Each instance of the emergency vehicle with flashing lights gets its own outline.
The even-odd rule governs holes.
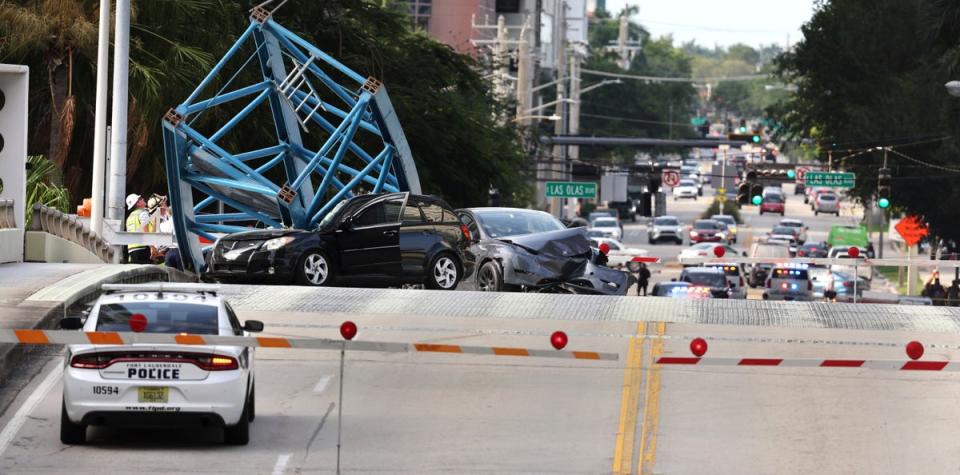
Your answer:
[[[224,442],[231,445],[246,445],[249,439],[249,425],[255,416],[254,348],[249,347],[160,344],[108,345],[77,344],[68,346],[65,359],[60,433],[61,441],[66,444],[84,444],[88,426],[176,427],[188,426],[223,427]],[[218,293],[218,286],[190,284],[152,283],[154,284],[102,285],[104,292],[95,303],[85,321],[80,317],[66,317],[61,322],[61,328],[94,332],[137,332],[175,334],[242,336],[263,330],[263,322],[248,320],[242,325],[229,305]]]
[[[812,300],[813,292],[813,285],[808,270],[808,264],[779,264],[772,268],[765,282],[765,288],[762,298],[765,300],[808,301]]]

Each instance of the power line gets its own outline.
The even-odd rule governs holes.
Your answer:
[[[650,82],[663,82],[686,83],[711,82],[744,81],[768,78],[771,76],[763,74],[738,76],[697,78],[685,77],[666,77],[650,76],[634,75],[601,71],[585,69],[581,69],[581,73],[586,74],[624,79],[629,79],[640,80]]]
[[[887,150],[892,153],[915,163],[926,166],[930,168],[956,173],[960,173],[960,169],[955,169],[927,162],[914,158],[895,150],[888,148]]]
[[[585,113],[581,112],[581,117],[587,117],[622,121],[626,122],[630,122],[654,124],[666,125],[691,126],[691,124],[686,123],[682,123],[661,121],[637,119],[613,116],[602,115]]]

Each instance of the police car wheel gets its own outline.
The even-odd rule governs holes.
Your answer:
[[[85,443],[86,439],[86,432],[87,426],[82,424],[77,424],[72,422],[67,415],[65,407],[65,403],[62,403],[61,419],[60,426],[60,439],[63,444],[72,445],[80,445]]]
[[[247,445],[249,441],[249,425],[250,421],[249,412],[250,401],[249,397],[244,406],[243,412],[237,424],[233,426],[228,426],[224,428],[224,442],[228,445]]]

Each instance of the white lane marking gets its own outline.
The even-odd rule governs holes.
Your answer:
[[[33,392],[17,410],[7,423],[0,435],[0,455],[4,454],[9,445],[14,439],[22,427],[28,417],[56,383],[62,374],[63,366],[56,362],[54,366]]]
[[[281,454],[278,458],[272,472],[273,475],[282,475],[285,471],[287,465],[289,461],[293,454],[287,453],[289,454]]]
[[[315,386],[313,390],[316,393],[321,393],[325,390],[332,378],[332,376],[328,375],[322,377]]]

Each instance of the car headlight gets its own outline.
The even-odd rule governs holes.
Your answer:
[[[265,242],[262,247],[264,250],[273,251],[277,250],[286,245],[294,241],[296,239],[291,236],[285,236],[278,238],[272,239]]]
[[[698,233],[695,231],[691,231],[690,234],[692,236],[698,236]]]

